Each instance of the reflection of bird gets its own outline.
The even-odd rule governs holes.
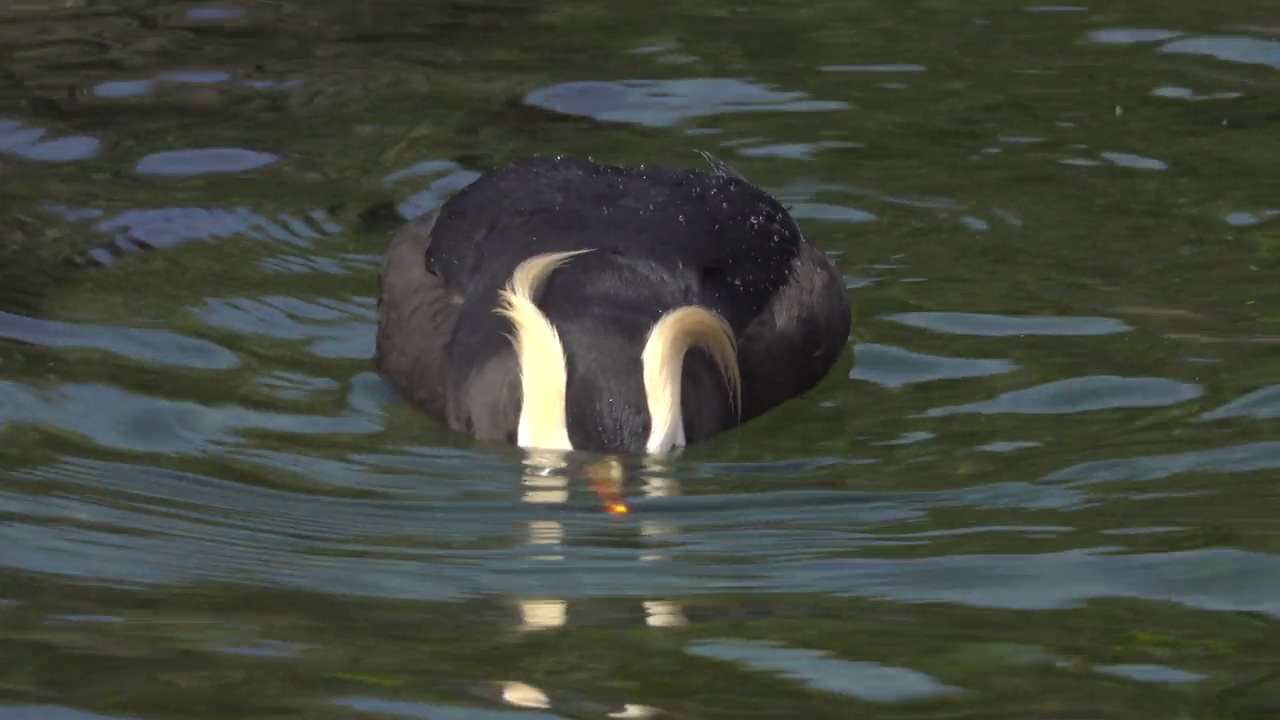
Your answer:
[[[831,261],[806,239],[780,202],[708,154],[714,171],[616,167],[569,159],[535,159],[486,173],[431,214],[406,226],[391,244],[380,273],[377,362],[380,373],[415,406],[478,438],[547,449],[658,453],[704,439],[754,417],[811,388],[830,370],[850,334],[850,308],[843,280]]]

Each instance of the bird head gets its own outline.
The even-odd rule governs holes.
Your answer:
[[[500,294],[497,312],[508,319],[520,375],[521,404],[515,441],[524,448],[663,454],[686,445],[685,388],[701,389],[718,382],[717,397],[726,397],[735,410],[740,403],[740,377],[734,333],[725,319],[710,309],[696,305],[682,305],[660,311],[657,320],[644,328],[610,315],[601,308],[577,308],[573,321],[558,329],[535,301],[547,279],[555,270],[586,250],[541,254],[521,262]],[[691,367],[686,362],[693,350],[701,350]],[[572,337],[567,355],[562,329]]]

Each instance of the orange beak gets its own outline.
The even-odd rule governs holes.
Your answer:
[[[610,459],[597,463],[593,463],[587,467],[590,478],[591,487],[601,502],[606,513],[613,515],[624,515],[630,513],[630,508],[626,503],[622,492],[623,486],[623,474],[621,464],[616,460]]]

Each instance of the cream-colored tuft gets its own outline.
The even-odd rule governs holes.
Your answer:
[[[589,250],[539,254],[520,263],[500,295],[500,302],[496,312],[511,320],[514,332],[511,339],[516,352],[521,379],[522,402],[517,433],[517,444],[522,447],[556,450],[572,450],[567,430],[565,405],[567,377],[564,351],[556,330],[537,306],[534,298],[550,274],[570,258]]]
[[[681,384],[685,354],[694,346],[704,347],[717,363],[731,394],[735,409],[740,410],[741,385],[735,340],[728,322],[715,312],[699,306],[685,306],[666,313],[651,329],[642,354],[643,376],[651,426],[647,447],[650,453],[663,453],[686,444],[681,403]]]

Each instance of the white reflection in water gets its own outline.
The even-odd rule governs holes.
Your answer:
[[[625,704],[621,710],[608,713],[608,717],[630,720],[646,720],[655,716],[659,713],[659,710],[650,706],[635,704]]]
[[[563,471],[569,465],[561,452],[527,451],[524,468],[522,501],[536,505],[564,505],[570,500],[570,479]],[[528,557],[532,561],[563,561],[566,557],[561,550],[567,532],[560,520],[532,519],[526,523],[526,542],[538,551]],[[568,620],[568,603],[564,599],[539,597],[518,600],[522,620],[521,629],[540,630],[562,627]],[[586,468],[595,489],[605,502],[606,511],[628,513],[621,495],[624,479],[622,465],[612,458],[589,464]],[[687,621],[679,602],[662,599],[646,599],[641,602],[647,624],[652,627],[670,627],[684,625]],[[640,491],[645,498],[669,497],[679,494],[678,482],[671,477],[651,475],[643,479]],[[663,538],[679,533],[678,527],[669,520],[642,518],[637,523],[641,537],[660,543]],[[668,560],[668,555],[659,549],[647,549],[636,557],[641,562]],[[645,459],[646,470],[660,472],[662,468],[658,460]]]
[[[535,709],[546,709],[550,707],[550,700],[544,692],[534,686],[519,682],[508,681],[500,683],[502,699],[509,704],[520,707]]]
[[[688,622],[679,601],[651,599],[643,601],[647,626],[656,628],[681,626]],[[658,475],[651,475],[645,478],[641,491],[646,498],[672,497],[679,494],[679,484],[674,478]],[[641,519],[639,525],[642,536],[658,541],[677,534],[680,530],[673,520]],[[659,551],[649,551],[639,557],[640,562],[651,562],[669,559],[669,554]],[[650,458],[645,458],[646,469],[651,472],[662,471],[660,461]]]
[[[570,498],[570,477],[566,470],[569,464],[564,453],[556,451],[527,450],[524,464],[522,501],[526,503],[544,506],[567,504]],[[569,602],[563,598],[549,597],[517,598],[521,631],[545,631],[566,627],[570,618]],[[630,509],[623,498],[625,476],[622,464],[612,457],[585,465],[585,472],[608,512],[630,514]],[[532,562],[560,562],[566,559],[563,552],[545,552],[563,547],[568,532],[559,520],[539,518],[527,521],[526,542],[536,551],[528,557]],[[688,621],[679,602],[667,599],[643,599],[640,603],[648,628],[667,628],[685,625]],[[552,703],[547,694],[535,686],[519,681],[498,682],[502,700],[516,707],[532,709],[549,709]],[[640,493],[649,499],[679,495],[678,481],[661,473],[665,468],[659,460],[646,457],[644,464],[649,474],[642,481]],[[638,522],[639,535],[657,542],[680,531],[675,522],[642,517]],[[643,720],[658,715],[658,709],[645,705],[626,702],[619,710],[608,713],[609,717]],[[637,562],[653,562],[667,559],[667,554],[660,551],[645,551],[638,556]]]
[[[519,601],[519,608],[521,616],[521,630],[541,630],[558,628],[566,624],[568,616],[568,605],[566,601],[558,599],[525,599]]]
[[[523,482],[525,488],[522,498],[523,502],[538,505],[565,504],[569,499],[569,478],[559,472],[567,463],[559,452],[532,450],[527,453]],[[568,621],[568,602],[558,598],[530,598],[518,600],[522,630],[541,630],[561,627]],[[565,536],[564,526],[558,520],[528,520],[527,539],[531,546],[561,546]],[[529,557],[532,561],[557,561],[565,559],[563,554],[556,552],[540,552]]]

